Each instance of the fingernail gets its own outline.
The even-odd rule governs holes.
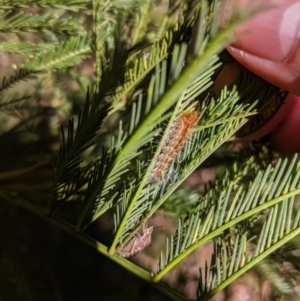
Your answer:
[[[300,0],[288,0],[284,1],[280,0],[267,0],[263,3],[270,5],[274,5],[274,7],[268,10],[260,12],[240,26],[234,33],[238,38],[238,41],[232,45],[235,48],[269,60],[280,61],[288,59],[296,49],[295,48],[298,43],[300,23]],[[224,20],[228,20],[228,12],[230,12],[229,5],[239,5],[238,10],[253,8],[253,1],[251,6],[249,1],[243,0],[237,1],[229,0],[225,0],[222,6],[225,13]],[[235,13],[237,10],[235,6]]]

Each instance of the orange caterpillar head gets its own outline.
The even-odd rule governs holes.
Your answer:
[[[190,112],[186,112],[181,114],[180,117],[183,121],[185,123],[190,125],[191,126],[195,126],[200,114],[200,113],[196,111],[192,111]]]

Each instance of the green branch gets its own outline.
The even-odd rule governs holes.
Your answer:
[[[121,162],[123,158],[135,148],[136,142],[140,140],[144,135],[148,128],[151,128],[151,125],[154,124],[158,116],[162,116],[168,109],[172,107],[181,95],[188,87],[193,80],[207,68],[207,62],[210,62],[212,58],[224,49],[226,45],[232,42],[233,40],[229,38],[230,34],[236,28],[247,19],[254,15],[256,11],[243,15],[240,19],[234,21],[228,26],[220,31],[220,33],[210,42],[202,53],[186,68],[178,79],[166,92],[161,99],[130,138],[122,150],[116,158],[113,165],[116,166]]]
[[[70,0],[64,0],[62,4],[62,0],[2,0],[1,3],[1,9],[14,9],[19,7],[24,8],[28,7],[30,8],[34,7],[51,8],[55,8],[77,12],[79,10],[84,12],[85,11],[89,12],[90,6],[91,6],[90,1]]]
[[[177,257],[175,258],[167,265],[157,274],[151,280],[156,283],[161,280],[162,277],[176,265],[188,255],[202,245],[206,243],[222,233],[227,229],[248,218],[283,201],[288,198],[300,194],[300,188],[288,193],[287,193],[265,203],[258,206],[246,212],[237,217],[220,227],[214,230],[204,237],[198,240],[199,241],[188,248],[182,253]]]

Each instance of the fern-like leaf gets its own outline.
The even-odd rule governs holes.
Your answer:
[[[84,37],[77,36],[68,40],[67,41],[49,49],[45,52],[43,52],[43,55],[28,59],[23,65],[21,69],[32,70],[32,72],[39,71],[50,71],[68,67],[73,66],[78,63],[85,58],[89,56],[91,52],[90,45],[90,41],[88,36]]]
[[[25,55],[35,54],[40,52],[40,46],[32,43],[27,42],[23,42],[7,41],[8,42],[4,42],[0,43],[0,53],[10,53]]]
[[[20,32],[24,31],[31,32],[39,32],[48,31],[61,33],[72,34],[83,34],[84,32],[83,28],[77,22],[69,20],[68,21],[58,17],[58,16],[53,13],[49,12],[45,15],[32,15],[22,12],[11,15],[12,12],[0,11],[0,32]]]
[[[62,189],[66,186],[70,185],[73,181],[78,172],[79,165],[82,161],[81,155],[84,150],[94,143],[93,139],[103,120],[107,116],[110,106],[107,104],[100,107],[95,107],[96,103],[94,99],[92,103],[89,102],[89,96],[87,96],[87,100],[84,108],[78,119],[77,128],[75,128],[74,119],[70,120],[68,125],[67,136],[62,128],[62,136],[63,140],[61,146],[57,167],[55,173],[55,179],[51,197],[50,197],[48,205],[48,213],[51,213],[59,203],[61,206],[61,202],[67,200],[60,198]]]
[[[154,90],[154,97],[160,98],[157,104],[147,117],[142,124],[144,126],[151,127],[157,116],[161,116],[164,112],[174,104],[176,100],[180,99],[188,88],[200,75],[206,69],[214,64],[215,60],[215,54],[219,52],[224,44],[225,41],[228,41],[228,37],[225,33],[239,23],[242,20],[238,18],[227,27],[223,32],[218,35],[209,43],[209,36],[203,37],[202,46],[199,53],[195,54],[195,59],[193,63],[183,68],[181,62],[183,62],[186,56],[180,48],[181,52],[173,51],[174,58],[178,58],[176,62],[176,67],[173,63],[174,68],[169,69],[174,71],[169,74],[168,83],[172,83],[169,89],[166,89],[163,81],[162,85]],[[145,195],[143,189],[147,180],[147,173],[146,173],[130,203],[129,204],[116,233],[115,238],[109,251],[112,255],[120,238],[123,234],[124,228],[130,229],[126,224],[135,207],[137,208],[139,197]],[[222,141],[234,133],[242,124],[242,122],[230,123],[235,130],[231,133],[229,128],[224,127],[222,134]],[[131,141],[139,141],[145,134],[142,125],[133,135],[132,134]],[[208,142],[207,147],[211,152],[214,148]],[[166,76],[165,72],[161,71],[160,76]],[[210,134],[215,138],[215,134],[213,129]],[[151,215],[154,211],[147,212],[146,216]],[[204,4],[203,9],[208,8]],[[204,24],[209,21],[203,20]],[[157,97],[155,93],[162,96]],[[193,169],[198,165],[193,165]],[[187,173],[183,176],[183,177],[187,177]],[[183,42],[182,47],[186,46]],[[209,138],[210,137],[206,137],[207,142]],[[173,185],[175,190],[176,186],[177,185]],[[150,89],[149,93],[153,93]],[[219,145],[217,141],[215,145]],[[127,151],[126,147],[123,149]],[[215,139],[211,140],[215,142]]]
[[[36,76],[42,72],[38,70],[35,71],[23,69],[20,69],[15,72],[15,75],[8,77],[10,78],[5,77],[3,78],[2,83],[0,89],[0,93],[1,95],[4,91],[9,89],[13,87],[19,83],[19,82],[24,81],[35,79],[36,79]]]
[[[246,252],[246,239],[245,235],[241,237],[236,238],[233,248],[233,252],[228,254],[224,248],[221,248],[221,252],[219,254],[215,254],[215,259],[216,265],[212,267],[208,273],[201,272],[199,284],[199,296],[197,300],[208,300],[214,295],[238,277],[257,264],[287,242],[300,233],[300,207],[294,215],[293,213],[293,209],[295,202],[295,196],[290,196],[292,197],[283,198],[282,202],[273,206],[270,210],[267,219],[264,224],[259,237],[256,248],[252,254]],[[292,291],[286,287],[285,292],[289,294]]]
[[[91,2],[89,1],[71,0],[64,0],[63,3],[59,0],[21,0],[22,1],[16,0],[3,0],[1,3],[1,8],[4,9],[10,9],[28,7],[54,8],[57,8],[76,12],[79,11],[88,11],[91,7]]]
[[[173,247],[173,253],[170,253],[170,249],[160,259],[161,265],[161,269],[155,277],[154,275],[154,281],[158,281],[162,276],[188,254],[189,254],[197,248],[232,226],[277,204],[300,193],[299,179],[300,177],[300,166],[297,155],[290,162],[287,160],[280,160],[274,167],[270,164],[264,172],[260,172],[256,177],[253,182],[244,187],[240,185],[234,189],[231,184],[224,192],[220,194],[218,200],[215,202],[215,195],[209,194],[205,196],[203,201],[204,207],[200,206],[194,214],[198,218],[193,218],[194,224],[191,226],[193,230],[189,235],[188,243],[186,242],[181,249]],[[181,246],[186,239],[182,231],[178,231],[174,240]],[[189,220],[183,226],[183,228],[188,227]],[[229,201],[234,193],[234,197],[230,205]],[[285,175],[282,179],[283,174]]]

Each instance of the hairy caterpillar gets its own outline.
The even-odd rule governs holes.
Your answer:
[[[192,110],[194,111],[183,112],[179,114],[171,128],[170,132],[161,149],[161,152],[156,159],[155,165],[150,174],[148,178],[148,183],[153,184],[163,179],[169,168],[174,159],[178,158],[179,153],[190,137],[197,123],[199,116],[199,112]]]

